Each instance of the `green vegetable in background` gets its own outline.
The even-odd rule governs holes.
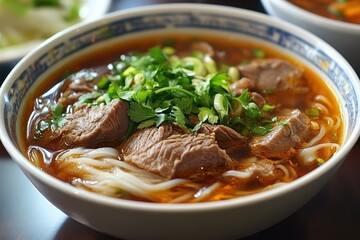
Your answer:
[[[46,7],[62,9],[64,7],[61,0],[6,0],[0,0],[0,9],[5,8],[11,11],[15,14],[20,17],[25,15],[27,12],[33,8],[37,8]],[[81,0],[74,0],[70,6],[66,9],[64,16],[63,16],[65,21],[72,22],[70,21],[78,20],[80,17]]]

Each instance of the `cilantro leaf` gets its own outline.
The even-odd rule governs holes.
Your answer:
[[[201,122],[203,122],[203,123],[207,121],[208,122],[211,124],[216,124],[218,122],[218,118],[219,118],[217,114],[216,114],[214,110],[206,107],[201,107],[200,109],[199,107],[199,112],[198,116]]]
[[[174,117],[176,122],[181,126],[185,126],[186,120],[185,116],[181,110],[178,106],[173,106],[171,113],[171,116]]]
[[[214,100],[214,108],[218,113],[221,120],[225,119],[228,115],[229,107],[229,102],[227,98],[223,95],[218,93],[218,94],[215,95]]]
[[[232,75],[230,69],[236,69],[236,67],[218,65],[211,57],[200,54],[184,56],[177,55],[176,48],[156,46],[143,53],[131,53],[121,55],[119,60],[110,64],[110,72],[103,75],[96,84],[93,92],[82,95],[75,104],[86,103],[92,105],[102,105],[110,103],[114,99],[120,99],[129,103],[128,115],[131,120],[132,128],[144,128],[152,126],[159,126],[165,122],[172,122],[196,132],[205,123],[226,125],[243,134],[263,135],[272,130],[276,120],[271,114],[274,112],[275,106],[267,104],[260,107],[253,101],[249,90],[244,90],[242,94],[238,97],[233,96],[230,90],[230,81],[237,81],[237,72]],[[49,126],[56,126],[58,120],[63,113],[58,114],[54,111],[54,120],[40,123],[39,129],[49,128]],[[191,121],[190,117],[198,116],[195,120]]]
[[[136,102],[130,102],[130,106],[129,108],[128,115],[132,121],[139,123],[143,121],[148,120],[152,118],[156,117],[155,111],[151,108],[140,103]]]

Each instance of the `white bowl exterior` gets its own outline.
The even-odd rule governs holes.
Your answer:
[[[247,203],[236,204],[236,200],[229,204],[204,204],[198,207],[193,205],[185,206],[168,206],[162,207],[157,204],[133,204],[124,202],[117,204],[112,201],[105,201],[92,193],[80,191],[70,194],[48,185],[41,179],[33,175],[26,175],[34,185],[49,201],[73,219],[95,230],[123,239],[165,240],[172,239],[176,240],[193,239],[215,240],[236,239],[251,235],[279,222],[300,208],[309,200],[326,184],[337,168],[333,168],[328,173],[318,177],[316,184],[309,184],[301,186],[294,191],[289,191],[285,194],[277,194],[273,196],[254,198]]]
[[[360,38],[360,25],[347,23],[326,18],[307,11],[296,6],[286,0],[261,0],[266,11],[271,15],[297,25],[315,34],[327,42],[340,52],[350,63],[354,68],[358,68],[360,65],[360,55],[356,49],[359,49],[358,42]]]
[[[319,191],[341,164],[347,154],[353,146],[360,134],[359,113],[360,86],[358,78],[347,62],[333,49],[320,39],[296,27],[261,14],[233,8],[195,4],[168,4],[129,10],[112,14],[101,20],[88,24],[77,25],[48,40],[20,61],[5,81],[0,90],[0,111],[4,116],[0,121],[1,139],[6,149],[31,181],[48,200],[75,220],[102,232],[126,239],[178,239],[192,238],[199,239],[233,239],[249,235],[275,224],[295,211]],[[19,136],[17,130],[19,126],[18,115],[21,111],[21,103],[31,89],[42,82],[51,71],[66,61],[71,60],[75,55],[82,54],[92,48],[100,48],[105,44],[141,34],[151,34],[160,32],[170,32],[192,31],[198,33],[204,31],[235,36],[265,43],[298,58],[327,79],[328,83],[336,89],[335,93],[340,101],[346,121],[345,144],[332,159],[309,174],[291,183],[262,193],[231,200],[209,203],[185,204],[162,204],[135,202],[111,198],[80,190],[56,179],[32,165],[20,151]],[[329,64],[324,68],[324,62]]]

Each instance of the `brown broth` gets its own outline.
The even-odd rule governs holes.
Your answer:
[[[28,149],[34,144],[31,140],[27,139],[27,127],[29,118],[33,109],[33,104],[34,100],[57,82],[62,80],[65,72],[75,72],[85,68],[103,66],[116,60],[122,54],[130,52],[134,50],[139,51],[144,51],[153,46],[159,44],[168,39],[172,39],[176,41],[178,49],[185,48],[195,39],[200,39],[208,43],[213,46],[213,48],[222,53],[218,59],[228,64],[237,64],[242,62],[251,60],[253,57],[252,53],[254,49],[261,49],[266,52],[266,58],[276,58],[285,59],[302,69],[304,72],[304,79],[311,89],[311,93],[299,108],[303,111],[316,95],[325,95],[333,104],[327,106],[332,115],[342,120],[341,113],[336,98],[327,85],[321,79],[318,75],[293,58],[282,54],[265,46],[222,37],[205,37],[171,36],[161,38],[157,37],[139,40],[108,46],[100,51],[90,53],[86,55],[73,60],[69,63],[64,64],[61,68],[55,71],[44,84],[31,94],[27,99],[27,105],[25,111],[21,120],[23,128],[21,131],[22,138],[24,142],[24,153],[28,155]],[[221,187],[206,201],[212,201],[231,198],[256,192],[263,190],[269,184],[265,184],[260,180],[254,180],[250,184],[237,182],[237,180],[225,181]],[[73,179],[73,177],[60,172],[54,168],[54,159],[57,153],[50,153],[48,158],[34,164],[50,174],[62,180],[70,183]],[[318,164],[304,165],[297,164],[295,159],[285,164],[292,165],[296,172],[298,177],[302,176],[319,166]],[[325,141],[334,142],[341,144],[343,131],[343,127],[340,127],[336,132],[332,132],[330,128],[326,134]],[[156,193],[159,197],[159,202],[167,202],[171,200],[172,191],[181,192],[187,192],[186,188],[180,189]],[[287,96],[281,95],[282,96],[269,97],[269,101],[280,106],[284,104],[283,100]],[[321,158],[326,159],[330,158],[333,152],[324,152]],[[122,198],[145,201],[144,199],[139,198],[129,195]],[[205,184],[210,184],[214,180],[209,180]],[[326,120],[319,120],[325,123]]]

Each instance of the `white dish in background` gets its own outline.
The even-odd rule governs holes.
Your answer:
[[[3,145],[28,178],[47,199],[66,214],[77,221],[98,231],[122,238],[133,239],[235,239],[249,235],[262,230],[284,219],[302,206],[322,188],[341,165],[359,137],[360,131],[359,113],[360,81],[347,61],[334,49],[316,36],[296,26],[263,14],[236,8],[201,4],[166,4],[132,9],[113,13],[94,22],[80,24],[75,28],[67,29],[49,39],[22,59],[8,76],[1,87],[0,96],[0,132]],[[181,204],[166,204],[130,201],[108,197],[76,188],[48,174],[32,164],[22,153],[18,128],[22,102],[32,87],[39,86],[46,81],[46,77],[58,69],[61,65],[93,50],[106,49],[105,46],[138,37],[154,36],[154,34],[189,32],[200,34],[213,34],[217,36],[224,34],[232,37],[259,43],[272,48],[299,61],[321,76],[334,92],[338,99],[344,116],[344,142],[335,155],[324,164],[302,177],[292,182],[255,194],[224,201]],[[60,53],[52,56],[52,52]]]
[[[268,13],[273,16],[287,21],[297,25],[315,34],[331,45],[342,54],[357,71],[359,71],[360,63],[360,55],[356,49],[359,49],[358,42],[360,38],[360,25],[331,19],[321,16],[303,9],[293,4],[286,0],[261,0],[263,6]]]
[[[0,48],[0,64],[5,64],[15,62],[17,61],[26,54],[41,43],[44,39],[40,39],[38,38],[4,48]],[[77,22],[87,22],[92,21],[98,18],[104,14],[108,12],[109,8],[110,8],[111,0],[84,0],[82,6],[80,10],[80,16],[81,20]],[[69,27],[72,25],[66,25],[64,24],[58,27],[58,31],[62,30],[67,27]],[[51,15],[54,13],[50,12],[45,14]],[[27,17],[24,21],[30,21]],[[17,23],[21,24],[23,20],[21,20]],[[30,14],[36,14],[35,10],[34,12]],[[43,11],[41,14],[45,15]],[[49,23],[54,24],[53,21]],[[47,25],[45,22],[43,26]],[[0,38],[1,36],[1,29],[0,31]],[[50,34],[57,34],[54,32]],[[7,14],[13,14],[12,12]]]

